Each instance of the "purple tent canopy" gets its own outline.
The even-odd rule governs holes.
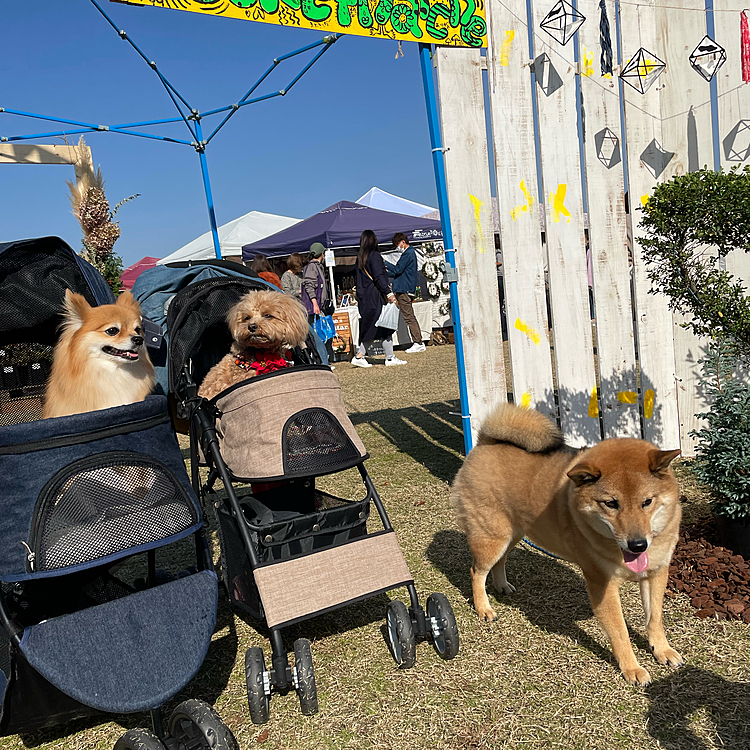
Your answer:
[[[282,231],[242,247],[243,262],[249,260],[257,253],[268,257],[285,256],[294,252],[307,253],[314,242],[321,242],[326,248],[335,249],[350,248],[351,252],[345,254],[356,254],[361,233],[366,229],[374,231],[381,245],[390,245],[394,234],[402,231],[412,244],[442,240],[441,225],[439,221],[379,210],[348,201],[341,201],[306,219]]]

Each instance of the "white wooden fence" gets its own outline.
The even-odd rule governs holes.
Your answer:
[[[471,420],[474,434],[486,413],[512,391],[515,403],[536,408],[558,419],[569,443],[580,446],[613,436],[645,437],[668,450],[679,445],[687,456],[694,452],[689,432],[699,424],[693,415],[704,408],[696,389],[697,362],[703,345],[668,310],[666,297],[650,294],[639,244],[640,207],[658,182],[703,166],[727,168],[750,160],[750,84],[742,83],[740,17],[744,5],[736,0],[715,0],[712,13],[705,10],[704,0],[578,0],[575,10],[587,19],[564,45],[539,26],[556,0],[487,0],[489,48],[485,59],[478,50],[437,48],[436,62],[450,211],[455,241]],[[502,247],[511,368],[505,371],[495,270],[484,88],[488,87]],[[691,66],[689,57],[707,34],[726,50],[726,60],[710,83]],[[640,48],[644,50],[640,72],[646,76],[658,73],[658,57],[667,66],[644,94],[621,80],[619,74]],[[609,23],[614,71],[604,76],[600,65],[602,4]],[[587,208],[596,325],[590,322],[583,207]],[[727,257],[727,268],[750,286],[750,256]],[[540,211],[544,218],[545,242],[540,231]],[[546,294],[550,296],[551,322],[547,315]],[[583,148],[578,133],[583,116]]]

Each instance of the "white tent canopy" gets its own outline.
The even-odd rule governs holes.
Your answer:
[[[372,187],[369,191],[356,201],[358,204],[381,210],[417,217],[424,217],[428,214],[437,214],[428,218],[440,218],[435,208],[394,195],[376,187]]]
[[[298,223],[299,219],[282,216],[256,211],[252,211],[227,223],[218,228],[219,239],[222,256],[241,256],[243,245],[257,241]],[[164,264],[178,261],[197,260],[207,260],[215,257],[212,233],[209,231],[184,246],[170,255],[160,260],[157,264]]]

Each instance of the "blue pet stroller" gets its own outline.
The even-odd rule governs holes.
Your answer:
[[[262,648],[250,647],[245,654],[246,687],[251,720],[258,725],[269,720],[269,699],[274,691],[283,694],[295,689],[303,715],[317,713],[318,703],[310,641],[302,637],[295,641],[293,659],[289,660],[280,631],[285,627],[399,587],[408,589],[410,607],[395,599],[385,607],[389,650],[400,669],[415,665],[417,641],[430,639],[441,658],[452,659],[459,650],[459,634],[450,604],[444,594],[430,594],[423,609],[383,503],[365,467],[368,454],[347,415],[336,374],[307,356],[311,349],[293,351],[294,366],[239,382],[207,401],[196,394],[207,371],[229,351],[231,340],[226,323],[227,313],[246,292],[264,287],[261,280],[229,274],[181,286],[175,276],[166,316],[169,394],[179,419],[183,419],[190,436],[191,474],[194,490],[215,514],[220,544],[222,578],[231,604],[269,627],[272,650],[271,664],[267,670]],[[356,467],[364,485],[364,497],[355,501],[336,497],[315,488],[316,477]],[[148,305],[151,270],[142,274],[137,296]],[[371,505],[376,507],[383,529],[369,534],[367,528]],[[205,483],[200,480],[199,464],[209,467]],[[214,492],[218,481],[225,487],[224,499]]]
[[[103,278],[57,237],[0,244],[0,475],[3,479],[0,506],[0,734],[25,734],[103,712],[120,714],[150,711],[154,730],[131,729],[116,742],[116,750],[236,750],[236,740],[210,705],[192,698],[178,705],[165,723],[159,707],[180,692],[199,670],[208,650],[216,623],[217,582],[204,536],[202,512],[189,481],[163,396],[150,396],[140,403],[53,419],[41,420],[44,390],[59,329],[65,289],[80,293],[94,306],[115,301]],[[175,549],[195,565],[170,571],[157,569],[157,561],[176,569]]]

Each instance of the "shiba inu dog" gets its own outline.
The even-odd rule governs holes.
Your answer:
[[[154,369],[145,349],[140,306],[128,290],[120,295],[115,304],[91,307],[83,296],[72,292],[68,288],[65,298],[65,317],[60,338],[54,351],[52,368],[46,391],[43,418],[56,417],[119,406],[144,400],[154,386]]]
[[[669,464],[681,451],[662,451],[647,441],[634,439],[610,439],[581,451],[566,446],[556,425],[540,413],[503,403],[481,426],[477,446],[470,452],[454,480],[451,492],[459,524],[466,534],[473,561],[471,571],[474,604],[480,619],[496,619],[484,586],[490,572],[495,590],[511,595],[516,590],[507,580],[505,567],[508,553],[524,536],[555,555],[581,567],[593,610],[608,636],[625,680],[643,686],[652,682],[648,672],[639,665],[632,648],[620,602],[619,587],[625,581],[638,581],[651,651],[659,664],[681,666],[684,660],[668,643],[662,626],[662,607],[670,560],[677,541],[681,513],[679,489]]]

